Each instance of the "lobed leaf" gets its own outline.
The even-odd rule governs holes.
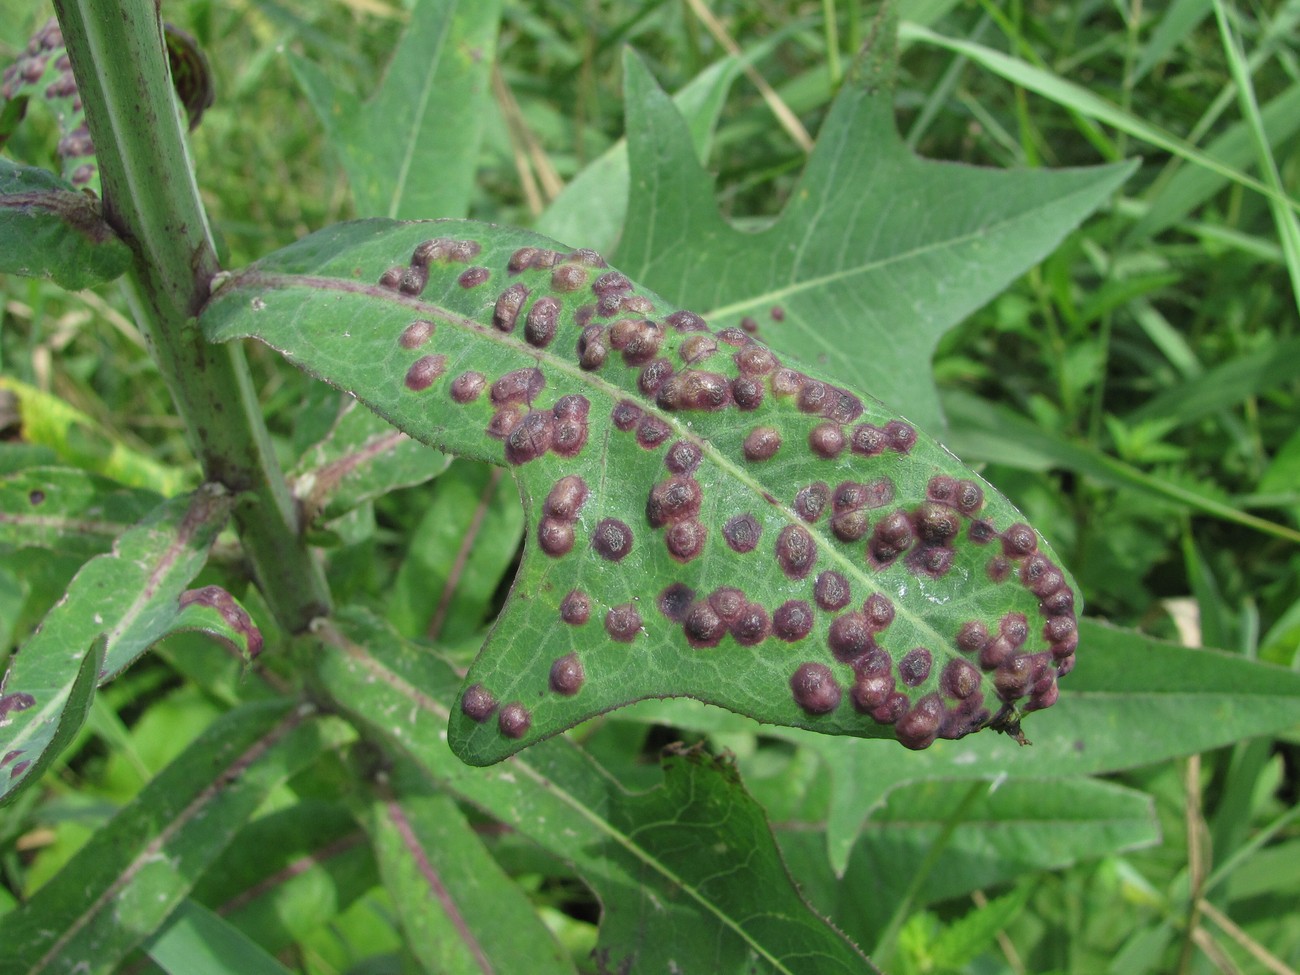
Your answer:
[[[225,281],[200,318],[210,339],[256,336],[302,367],[360,399],[405,432],[441,450],[509,466],[519,486],[528,526],[523,557],[510,596],[470,673],[449,730],[452,747],[470,763],[486,764],[599,713],[645,697],[690,695],[777,724],[869,737],[893,736],[914,749],[991,725],[1018,733],[1018,713],[1051,705],[1076,646],[1074,592],[1051,552],[1011,505],[929,438],[877,402],[790,367],[739,328],[711,332],[703,320],[632,284],[591,251],[570,251],[530,233],[465,222],[401,224],[376,220],[338,226],[307,238]]]
[[[290,53],[290,66],[343,162],[359,214],[405,218],[427,214],[462,215],[467,211],[473,185],[501,7],[500,0],[416,0],[409,13],[409,25],[377,89],[364,103],[354,94],[338,87],[322,67]]]
[[[606,971],[671,972],[687,959],[706,958],[708,972],[730,973],[861,972],[868,964],[862,955],[805,903],[784,868],[761,809],[735,781],[734,771],[698,756],[669,761],[663,787],[630,796],[592,756],[562,740],[549,742],[490,769],[469,768],[455,758],[441,732],[455,695],[456,676],[441,659],[401,640],[384,622],[350,609],[318,627],[320,674],[325,692],[349,715],[417,762],[438,785],[501,821],[575,869],[599,897],[604,912],[597,961]]]
[[[697,160],[689,131],[678,110],[635,55],[625,58],[625,90],[631,182],[628,218],[615,258],[624,271],[673,302],[698,310],[719,327],[750,323],[773,349],[822,368],[831,378],[863,388],[933,432],[941,420],[930,362],[939,337],[1047,254],[1126,180],[1136,163],[1058,171],[1002,171],[921,159],[910,152],[895,130],[884,51],[873,51],[837,95],[789,204],[772,224],[756,233],[736,228],[719,215],[712,179]]]
[[[0,686],[0,798],[10,800],[23,785],[33,782],[82,724],[95,684],[115,676],[158,640],[179,628],[198,628],[219,633],[229,642],[253,654],[261,639],[246,612],[216,586],[186,594],[183,589],[205,564],[209,547],[229,515],[233,500],[220,490],[205,486],[193,495],[164,502],[146,520],[117,538],[112,553],[94,557],[76,574],[62,600],[48,613],[36,634],[16,653]]]

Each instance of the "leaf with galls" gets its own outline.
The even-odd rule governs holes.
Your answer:
[[[517,230],[459,221],[412,223],[370,220],[325,230],[229,278],[203,312],[200,322],[212,340],[257,337],[309,372],[350,393],[402,430],[439,450],[507,466],[518,483],[528,522],[523,558],[507,602],[467,677],[450,722],[449,742],[466,762],[487,764],[607,710],[647,697],[690,696],[777,724],[861,737],[894,737],[912,749],[993,726],[1019,736],[1019,717],[1056,701],[1058,679],[1074,665],[1077,604],[1069,578],[1047,546],[1011,505],[932,440],[877,402],[787,364],[740,327],[712,331],[700,316],[672,307],[606,265],[602,257]]]

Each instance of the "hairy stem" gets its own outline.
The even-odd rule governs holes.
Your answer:
[[[241,347],[236,342],[215,347],[203,339],[195,323],[219,266],[175,108],[157,5],[146,0],[56,0],[56,10],[83,101],[101,172],[106,219],[131,246],[135,256],[132,279],[142,332],[168,387],[206,477],[243,496],[234,516],[261,590],[281,626],[294,633],[304,630],[312,618],[328,611],[329,597],[324,579],[301,535],[296,506],[274,456]]]

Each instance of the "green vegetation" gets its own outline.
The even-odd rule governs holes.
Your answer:
[[[10,3],[0,19],[0,62],[22,60],[0,112],[0,802],[0,972],[159,970],[171,972],[1290,972],[1300,961],[1300,316],[1299,94],[1293,37],[1300,10],[1240,10],[1221,0],[1140,6],[900,2],[893,18],[858,0],[612,2],[176,2],[163,11],[180,102],[174,126],[164,55],[146,2],[104,19],[90,0],[57,4],[97,146],[84,142],[66,68],[28,44],[50,13]]]

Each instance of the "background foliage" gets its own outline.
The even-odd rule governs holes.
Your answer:
[[[515,968],[594,971],[614,965],[639,913],[710,888],[702,851],[727,840],[762,851],[779,905],[783,859],[807,900],[890,971],[1290,971],[1300,964],[1299,681],[1251,662],[1300,668],[1300,461],[1295,138],[1300,112],[1292,3],[1264,11],[1186,0],[1153,10],[1141,5],[928,2],[900,4],[902,50],[895,100],[901,139],[923,157],[1030,171],[1141,158],[1139,170],[1036,268],[908,349],[913,408],[944,417],[935,433],[1027,512],[1075,574],[1093,617],[1146,636],[1089,624],[1060,704],[1032,723],[1033,750],[985,734],[961,753],[906,754],[895,745],[776,731],[682,701],[644,704],[582,729],[583,752],[545,745],[483,776],[458,766],[439,738],[446,710],[408,689],[451,687],[452,671],[401,640],[434,639],[458,664],[470,660],[513,572],[522,518],[511,482],[488,468],[414,455],[384,486],[438,479],[388,494],[358,483],[352,513],[326,520],[336,598],[382,610],[395,635],[364,613],[346,619],[340,641],[361,648],[318,674],[327,694],[357,703],[352,719],[303,722],[270,699],[295,673],[287,655],[268,654],[250,675],[194,636],[174,637],[93,698],[86,727],[43,784],[0,812],[0,910],[60,898],[58,870],[80,850],[106,879],[147,858],[130,843],[173,820],[167,863],[205,862],[225,839],[233,845],[186,896],[126,912],[156,965],[214,944],[252,959],[213,970],[348,970],[456,970],[477,960],[431,954],[464,932],[424,904],[419,852],[468,848],[481,858],[438,862],[472,927],[509,912]],[[413,137],[461,96],[446,86],[415,106],[402,80],[368,103],[442,196],[381,197],[356,185],[367,163],[340,121],[375,90],[408,16],[385,3],[168,3],[164,16],[196,35],[215,68],[218,99],[192,137],[196,169],[229,268],[352,214],[476,216],[611,251],[652,286],[713,307],[681,267],[659,268],[651,232],[619,237],[656,209],[642,179],[653,92],[623,149],[626,43],[686,114],[690,147],[712,176],[722,215],[743,231],[781,234],[780,214],[798,198],[807,150],[875,10],[848,0],[712,3],[708,9],[747,57],[731,62],[698,3],[503,2],[495,48],[484,34],[474,50],[493,63],[487,111],[458,120],[478,178],[458,189],[437,180],[444,161]],[[121,483],[111,522],[124,528],[198,476],[125,304],[112,288],[66,294],[41,281],[5,276],[0,401],[5,464],[64,463]],[[24,639],[95,548],[8,547],[0,567],[0,653]],[[263,350],[252,353],[268,418],[288,468],[329,432],[337,401]],[[210,830],[185,828],[209,800],[168,761],[187,754],[247,770]],[[46,14],[20,5],[0,19],[4,60],[17,54]],[[47,158],[52,122],[35,112],[6,150],[26,162]],[[380,761],[355,728],[403,757],[359,789],[351,773]],[[680,739],[733,753],[734,765],[685,751],[658,765],[659,748]],[[222,714],[264,698],[234,738]],[[1132,735],[1191,716],[1197,734]],[[746,71],[752,67],[795,118],[779,116]],[[477,22],[442,26],[474,35],[497,8],[471,3]],[[407,710],[399,729],[366,722],[398,702]],[[399,61],[389,72],[434,78],[444,68]],[[766,942],[766,934],[728,947],[727,964]],[[9,918],[14,940],[30,931],[31,908]],[[255,740],[272,743],[256,755],[221,752]],[[1225,651],[1198,655],[1147,637]],[[231,578],[219,541],[213,579]],[[695,233],[723,233],[698,209]],[[700,845],[681,850],[669,822]],[[699,261],[706,286],[726,279]],[[678,194],[708,192],[684,177]]]

